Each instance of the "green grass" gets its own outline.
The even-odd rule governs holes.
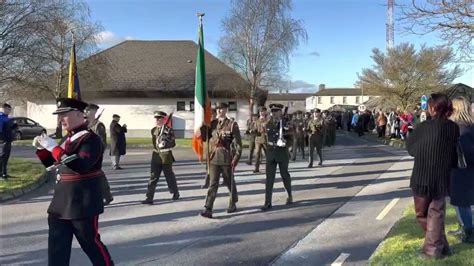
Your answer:
[[[424,234],[415,217],[414,206],[410,205],[405,211],[402,218],[392,229],[388,236],[372,257],[370,261],[370,265],[449,265],[474,265],[474,245],[461,243],[456,237],[448,236],[448,241],[454,252],[453,256],[447,257],[437,261],[431,259],[427,260],[420,258],[418,254],[424,242]],[[452,207],[448,207],[446,218],[446,232],[457,229],[457,222],[455,212]]]
[[[2,179],[0,181],[0,192],[7,192],[16,189],[26,187],[32,184],[43,174],[44,170],[43,165],[38,162],[15,158],[10,158],[8,165],[8,172],[11,177],[6,181]]]

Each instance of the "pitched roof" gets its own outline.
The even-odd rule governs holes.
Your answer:
[[[194,93],[194,86],[197,50],[197,44],[192,41],[147,41],[129,40],[107,49],[78,63],[78,70],[80,81],[81,92],[84,98],[98,97],[192,97]],[[207,87],[210,97],[246,97],[247,93],[248,83],[235,71],[207,51],[205,55],[206,65]],[[94,62],[101,62],[100,65]]]
[[[361,89],[355,88],[326,88],[326,89],[318,91],[315,95],[316,96],[353,96],[360,95],[362,94]]]
[[[303,101],[307,100],[305,99],[314,95],[314,93],[288,93],[290,94],[282,93],[283,94],[277,93],[269,93],[267,99],[269,101],[285,101],[289,100],[296,101]]]

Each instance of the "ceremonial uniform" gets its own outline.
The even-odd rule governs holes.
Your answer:
[[[171,149],[176,146],[175,141],[175,137],[173,129],[165,124],[160,127],[154,127],[151,131],[153,147],[154,147],[151,162],[151,173],[146,195],[146,200],[142,202],[145,204],[153,204],[153,200],[157,183],[163,170],[169,190],[173,196],[173,200],[179,199],[179,193],[175,175],[172,168],[172,165],[175,160]],[[155,118],[163,118],[167,116],[167,114],[163,112],[155,112]]]
[[[205,209],[201,214],[203,217],[212,218],[212,212],[213,206],[218,190],[220,175],[222,174],[225,183],[230,191],[230,195],[228,212],[230,213],[236,211],[235,203],[238,201],[237,190],[234,178],[233,171],[241,156],[242,148],[242,143],[238,125],[227,118],[217,119],[212,121],[208,135],[205,137],[209,140],[211,150],[210,157],[210,184],[206,198]],[[227,104],[222,104],[216,109],[226,108]],[[231,153],[231,149],[235,150],[235,154]]]
[[[252,163],[254,153],[256,144],[257,130],[257,128],[256,121],[253,121],[253,119],[249,119],[247,122],[247,129],[246,134],[248,138],[249,142],[249,157],[247,163],[249,165],[253,164]]]
[[[47,168],[57,163],[56,169],[57,179],[52,200],[47,212],[49,213],[48,220],[49,227],[48,248],[48,257],[49,265],[69,265],[73,235],[75,236],[84,251],[94,265],[113,265],[109,252],[101,240],[98,231],[98,216],[104,211],[104,204],[99,180],[105,176],[102,170],[103,145],[99,136],[92,132],[85,123],[70,131],[60,146],[52,139],[46,136],[35,137],[34,144],[38,149],[36,154]],[[53,114],[59,114],[74,111],[83,111],[87,104],[73,99],[58,99],[58,110]],[[75,160],[62,164],[57,164],[67,156],[77,156]]]
[[[307,131],[309,135],[309,141],[310,151],[309,153],[310,159],[308,167],[310,168],[313,167],[314,155],[314,149],[316,148],[318,155],[320,160],[319,165],[322,165],[323,160],[322,157],[323,135],[323,118],[321,117],[317,117],[319,118],[314,118],[309,121],[307,127]]]
[[[267,152],[266,149],[267,139],[266,128],[266,124],[269,120],[265,117],[261,117],[255,122],[256,130],[257,130],[255,144],[256,142],[256,155],[255,168],[254,173],[258,173],[260,168],[262,149],[266,156]]]
[[[304,160],[305,156],[305,152],[304,150],[305,144],[305,132],[306,130],[305,125],[305,121],[301,118],[296,118],[292,121],[293,135],[293,141],[292,156],[292,160],[296,160],[296,156],[298,149],[302,152],[302,157]],[[300,115],[303,112],[299,112]]]
[[[289,159],[289,152],[286,143],[290,138],[290,134],[287,121],[280,119],[278,121],[271,117],[266,125],[266,132],[268,139],[267,147],[266,170],[265,200],[265,204],[261,209],[265,211],[272,207],[272,196],[277,166],[279,167],[280,173],[286,190],[288,194],[287,204],[291,204],[293,202],[291,186],[291,179],[288,171]],[[269,106],[272,110],[272,114],[276,110],[280,110],[284,107],[280,104],[274,104]]]

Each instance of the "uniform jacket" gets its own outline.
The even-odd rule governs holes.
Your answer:
[[[256,122],[257,134],[256,139],[256,143],[264,144],[267,143],[266,124],[268,122],[268,118],[266,118],[260,117]]]
[[[107,138],[106,129],[104,124],[98,120],[94,120],[92,124],[89,127],[91,130],[101,138],[103,145],[104,149],[107,145]]]
[[[294,138],[300,139],[304,138],[306,129],[306,124],[304,120],[302,119],[295,119],[292,121],[292,125],[294,136]]]
[[[210,130],[208,131],[208,135],[205,139],[209,139],[209,143],[211,152],[210,156],[211,164],[218,165],[230,165],[233,160],[237,161],[240,159],[242,151],[242,142],[240,132],[237,123],[233,122],[230,119],[226,118],[222,120],[216,119],[211,122]]]
[[[93,217],[103,212],[103,199],[100,182],[100,178],[104,178],[104,174],[101,169],[102,165],[103,149],[101,138],[86,127],[86,123],[82,125],[68,134],[63,142],[51,152],[45,149],[41,150],[37,150],[36,154],[44,165],[48,167],[61,160],[62,157],[76,154],[80,157],[57,169],[57,177],[58,181],[55,186],[52,200],[47,212],[52,215],[60,219],[81,219]]]
[[[251,141],[255,141],[255,139],[257,135],[257,125],[256,121],[252,121],[251,119],[247,121],[247,126],[246,135],[248,136]]]
[[[291,139],[291,134],[289,126],[287,121],[282,119],[283,120],[275,121],[274,119],[270,119],[266,125],[267,139],[268,137],[267,150],[266,157],[267,161],[273,161],[280,162],[289,161],[289,154],[288,150],[289,146],[289,142]],[[288,143],[285,147],[278,147],[276,144],[280,136],[280,123],[282,123],[282,130],[283,134],[282,138]]]
[[[113,120],[110,125],[111,142],[110,145],[110,155],[115,156],[121,155],[125,155],[126,153],[126,141],[125,134],[127,131],[127,129],[119,124],[117,121]]]
[[[154,150],[153,152],[158,154],[161,161],[158,163],[165,164],[172,164],[175,160],[171,149],[175,147],[176,145],[175,141],[175,137],[173,129],[165,126],[166,127],[155,127],[151,130],[152,140]],[[164,143],[164,147],[159,148],[159,143]]]

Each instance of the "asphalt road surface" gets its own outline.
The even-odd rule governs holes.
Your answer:
[[[144,199],[149,175],[150,149],[130,149],[123,161],[124,171],[114,171],[110,169],[110,161],[107,157],[104,162],[104,169],[109,180],[115,200],[100,217],[100,234],[117,265],[291,265],[364,264],[398,218],[409,201],[408,181],[412,166],[412,161],[405,151],[363,141],[355,137],[340,134],[336,146],[324,149],[324,166],[307,169],[307,161],[300,158],[295,162],[289,162],[295,204],[285,206],[286,193],[278,173],[274,191],[272,212],[261,212],[260,208],[264,202],[264,163],[261,167],[262,174],[252,174],[253,167],[241,163],[237,168],[236,177],[239,199],[237,213],[227,214],[228,192],[225,187],[220,187],[214,210],[214,219],[206,219],[197,215],[203,207],[207,190],[200,189],[206,168],[197,162],[191,150],[177,149],[175,155],[177,162],[173,165],[181,195],[180,201],[172,201],[164,177],[160,179],[153,206],[143,205],[138,202]],[[0,264],[47,265],[47,208],[52,194],[53,184],[49,183],[36,191],[1,205]],[[88,259],[74,239],[71,265],[91,265]],[[14,147],[13,155],[26,158],[34,158],[30,147]]]

